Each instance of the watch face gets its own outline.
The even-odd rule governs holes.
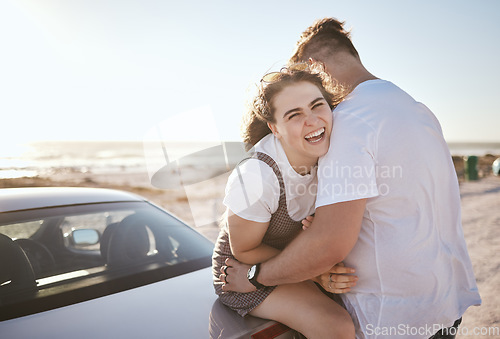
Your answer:
[[[254,277],[256,269],[256,266],[255,265],[251,267],[248,272],[248,278],[251,279]]]

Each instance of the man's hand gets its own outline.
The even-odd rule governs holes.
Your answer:
[[[314,280],[322,286],[326,291],[337,294],[340,294],[349,292],[351,287],[356,285],[358,277],[353,275],[347,275],[355,272],[356,271],[352,268],[345,267],[344,263],[339,263],[334,266],[330,270],[315,278]]]
[[[249,265],[243,264],[234,259],[228,258],[225,262],[226,266],[221,267],[221,274],[219,278],[222,281],[224,281],[222,288],[223,291],[231,291],[244,293],[249,292],[255,291],[256,287],[250,283],[247,277],[247,272],[251,266]]]

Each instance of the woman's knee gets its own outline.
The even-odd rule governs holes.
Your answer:
[[[276,320],[281,322],[301,332],[308,338],[354,338],[354,326],[350,317],[346,310],[322,293],[311,281],[301,283],[278,286],[264,302],[250,314]]]
[[[321,332],[321,334],[328,338],[349,338],[351,339],[355,337],[355,330],[353,322],[351,318],[345,309],[344,309],[339,305],[337,304],[333,307],[329,308],[321,313],[316,315],[318,317],[316,325],[316,330]]]
[[[309,285],[310,289],[315,290],[307,311],[311,313],[308,315],[309,323],[307,329],[309,333],[315,333],[312,337],[327,338],[355,338],[355,330],[353,322],[348,312],[344,308],[324,294],[315,286],[312,289]]]
[[[349,316],[346,311],[346,316],[337,315],[337,318],[332,327],[333,338],[347,338],[351,339],[355,338],[355,330],[353,322],[350,316]]]

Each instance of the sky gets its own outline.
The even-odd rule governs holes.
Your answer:
[[[124,140],[141,141],[158,126],[170,126],[166,139],[199,140],[217,137],[223,140],[239,140],[239,124],[249,95],[262,75],[285,64],[303,30],[319,18],[332,17],[345,21],[363,63],[372,74],[393,82],[432,110],[441,123],[446,141],[475,141],[500,142],[500,66],[500,0],[436,0],[270,1],[263,0],[249,1],[192,0],[180,1],[152,0],[0,0],[0,113],[1,119],[0,150],[27,142],[47,140]],[[208,118],[200,120],[200,112]]]

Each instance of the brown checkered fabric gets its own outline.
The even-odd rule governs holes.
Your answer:
[[[216,243],[212,260],[212,264],[214,279],[214,286],[219,299],[226,305],[237,312],[243,317],[256,307],[273,291],[274,287],[266,287],[250,293],[222,292],[222,286],[223,282],[219,280],[220,270],[228,257],[234,258],[231,252],[227,230],[222,228]],[[263,243],[281,250],[301,231],[302,225],[300,221],[295,221],[291,219],[287,210],[285,188],[282,175],[277,164],[271,157],[264,153],[257,152],[250,158],[255,158],[264,162],[272,168],[278,180],[280,188],[280,193],[278,209],[272,214],[269,226],[262,241]]]

